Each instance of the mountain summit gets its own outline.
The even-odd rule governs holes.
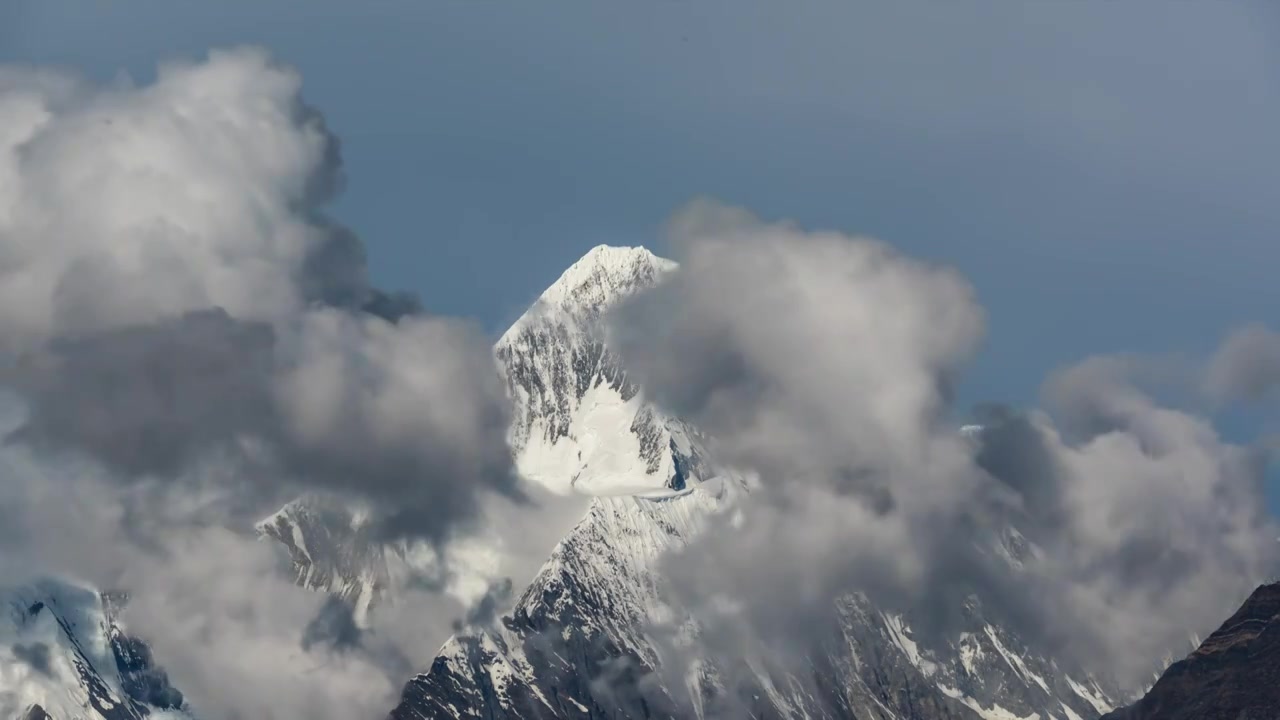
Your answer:
[[[542,293],[529,310],[511,326],[498,342],[499,348],[514,342],[526,327],[549,313],[559,315],[561,320],[571,318],[578,321],[596,320],[620,301],[640,290],[653,286],[664,275],[678,267],[675,262],[659,257],[643,247],[621,247],[602,244],[594,247],[562,273],[560,277]]]

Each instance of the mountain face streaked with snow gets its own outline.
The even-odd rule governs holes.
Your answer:
[[[127,720],[187,718],[182,694],[170,685],[164,671],[154,665],[148,645],[126,634],[117,617],[126,599],[122,594],[104,593],[51,579],[0,593],[0,694],[0,718],[32,720]]]
[[[661,662],[671,646],[654,635],[654,627],[683,627],[696,636],[696,622],[672,615],[657,567],[663,555],[696,540],[710,514],[730,508],[746,487],[738,478],[715,467],[694,428],[646,403],[602,338],[600,316],[624,298],[655,283],[676,266],[640,248],[597,247],[572,266],[500,340],[495,349],[517,408],[510,437],[520,471],[530,480],[560,490],[595,495],[586,517],[561,542],[513,609],[495,628],[474,628],[449,639],[429,669],[409,682],[391,718],[637,718],[704,717],[1030,720],[1097,718],[1123,699],[1084,672],[1027,645],[980,596],[970,596],[961,610],[961,628],[945,641],[916,635],[912,615],[876,607],[862,595],[845,596],[834,609],[839,630],[811,651],[804,676],[771,674],[762,658],[742,658],[739,667],[718,667],[708,659],[694,658],[690,676],[672,680]],[[1032,547],[1011,527],[991,533],[991,550],[1006,559],[1012,573]],[[979,442],[980,428],[965,428]]]

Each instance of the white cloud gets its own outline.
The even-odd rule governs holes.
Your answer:
[[[953,273],[904,257],[876,241],[758,221],[743,210],[702,202],[678,215],[672,226],[680,269],[670,280],[617,314],[613,324],[624,361],[654,397],[711,433],[721,459],[757,474],[760,486],[741,509],[741,523],[727,524],[668,561],[678,595],[710,627],[703,639],[731,656],[740,652],[744,625],[762,634],[775,657],[807,650],[837,594],[860,589],[888,606],[912,607],[943,625],[970,591],[1003,606],[1026,638],[1129,680],[1147,676],[1166,652],[1181,650],[1189,633],[1210,631],[1275,564],[1276,536],[1260,492],[1261,468],[1256,451],[1223,441],[1205,420],[1161,406],[1131,382],[1143,364],[1124,358],[1096,358],[1054,377],[1046,394],[1080,432],[1065,437],[1044,412],[995,414],[977,447],[963,440],[949,415],[949,389],[980,339],[983,314],[966,282]],[[1016,523],[1042,550],[1017,578],[985,554],[974,531],[992,520]]]
[[[0,322],[7,348],[27,348],[47,337],[145,322],[195,309],[219,306],[241,319],[272,319],[299,307],[294,276],[323,236],[297,208],[319,205],[333,174],[331,140],[317,115],[308,115],[298,96],[300,79],[295,72],[275,65],[259,50],[217,51],[204,63],[164,65],[154,85],[91,89],[52,73],[6,70],[0,112],[0,228],[4,260],[0,274]]]

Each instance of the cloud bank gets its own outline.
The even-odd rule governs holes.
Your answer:
[[[1001,608],[1022,635],[1132,686],[1154,669],[1166,653],[1184,651],[1190,633],[1210,630],[1259,582],[1276,569],[1276,529],[1262,501],[1263,452],[1222,440],[1206,420],[1162,405],[1135,383],[1135,368],[1123,358],[1094,358],[1056,374],[1046,385],[1046,410],[985,409],[976,443],[958,433],[949,393],[982,337],[983,313],[967,283],[953,272],[913,260],[874,240],[760,221],[744,210],[699,200],[674,217],[670,231],[680,270],[653,291],[618,311],[611,325],[624,362],[655,400],[709,432],[719,459],[752,477],[752,496],[689,550],[667,558],[677,600],[708,626],[702,641],[713,655],[740,657],[745,626],[759,635],[772,658],[801,657],[824,632],[834,599],[847,591],[864,591],[883,606],[910,609],[936,626],[916,630],[942,639],[970,592]],[[1256,330],[1232,339],[1214,361],[1207,377],[1225,396],[1256,395],[1267,379],[1269,336]],[[1037,550],[1017,572],[993,549],[1002,528],[1018,527]]]

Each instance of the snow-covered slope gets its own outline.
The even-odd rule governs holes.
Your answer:
[[[140,720],[144,718],[185,718],[183,695],[171,686],[164,672],[154,665],[147,645],[126,635],[117,618],[125,598],[118,594],[104,594],[66,582],[47,580],[0,592],[0,719],[21,718],[63,720]]]
[[[678,628],[695,637],[698,626],[672,614],[657,567],[665,553],[695,541],[705,518],[737,501],[741,483],[716,471],[694,429],[648,405],[602,340],[599,317],[622,298],[653,283],[676,267],[643,249],[599,247],[570,268],[502,338],[496,347],[517,406],[511,441],[523,474],[549,487],[595,494],[588,516],[562,541],[510,614],[495,628],[475,628],[448,640],[430,669],[410,682],[392,718],[498,718],[771,717],[1029,720],[1096,718],[1114,704],[1116,692],[1102,687],[1084,672],[1029,646],[994,609],[1001,604],[971,595],[958,610],[962,620],[950,638],[923,637],[912,614],[876,607],[860,594],[849,595],[836,605],[837,631],[810,652],[809,670],[799,676],[770,673],[767,657],[738,657],[733,667],[718,667],[707,658],[695,658],[693,676],[672,680],[663,663],[663,647],[653,628]],[[1030,547],[1013,528],[994,528],[983,541],[1015,571]],[[980,443],[982,429],[970,426],[962,432]],[[678,699],[692,697],[692,710]]]

